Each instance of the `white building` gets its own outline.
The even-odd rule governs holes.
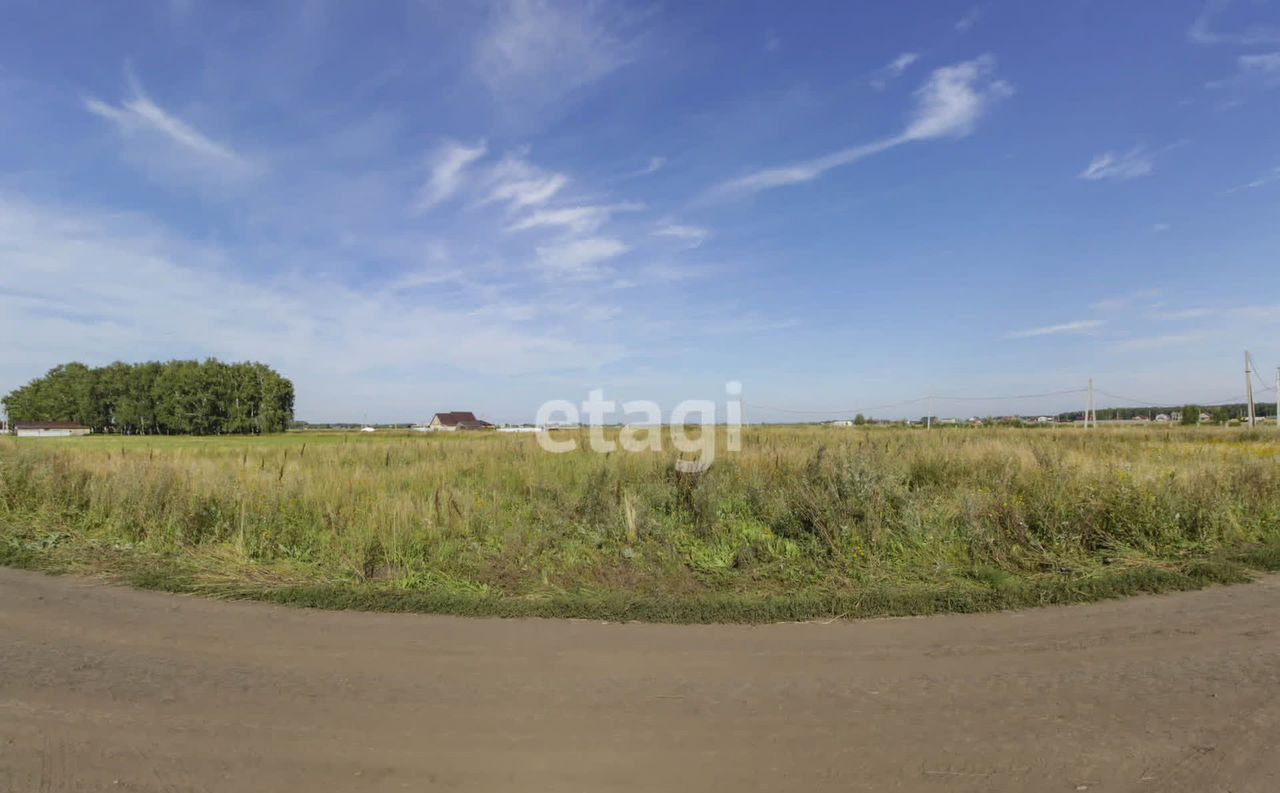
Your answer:
[[[67,437],[87,435],[91,433],[91,428],[77,423],[67,422],[13,422],[13,430],[15,435],[19,437]]]

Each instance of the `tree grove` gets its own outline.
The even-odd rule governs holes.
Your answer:
[[[292,383],[263,363],[226,363],[209,358],[202,362],[191,360],[130,364],[119,362],[95,369],[80,363],[63,364],[4,397],[3,403],[11,421],[60,421],[77,422],[92,427],[95,432],[130,434],[253,434],[285,431],[293,419],[294,391]]]

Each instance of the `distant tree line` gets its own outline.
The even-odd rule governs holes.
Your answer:
[[[10,421],[62,421],[82,423],[99,432],[134,435],[165,434],[253,434],[285,431],[293,421],[294,391],[292,383],[263,363],[226,363],[209,358],[203,362],[188,360],[131,364],[119,362],[95,369],[78,362],[53,367],[47,374],[7,394],[2,400]]]
[[[1098,408],[1096,413],[1099,420],[1131,420],[1140,416],[1152,418],[1160,414],[1171,415],[1176,412],[1181,412],[1181,422],[1185,424],[1196,424],[1202,412],[1208,414],[1212,423],[1224,423],[1232,419],[1239,419],[1247,415],[1247,403],[1238,403],[1205,407],[1196,405],[1107,408]],[[1255,403],[1255,415],[1259,417],[1276,415],[1276,403]],[[1059,414],[1057,418],[1061,421],[1083,421],[1084,411],[1071,411]]]

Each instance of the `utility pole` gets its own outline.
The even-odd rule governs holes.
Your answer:
[[[1085,429],[1090,428],[1090,420],[1092,416],[1092,427],[1096,428],[1097,424],[1096,411],[1094,397],[1094,382],[1091,376],[1088,381],[1088,394],[1085,418]]]
[[[1248,407],[1248,414],[1247,421],[1250,428],[1255,427],[1255,410],[1252,381],[1253,377],[1252,361],[1249,352],[1246,350],[1244,354],[1245,363],[1246,392]]]
[[[930,385],[928,399],[928,404],[926,420],[926,430],[931,429],[932,416],[933,410],[933,390]]]
[[[1277,427],[1280,428],[1280,366],[1278,366],[1276,370],[1276,419]]]

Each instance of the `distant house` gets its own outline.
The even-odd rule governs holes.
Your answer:
[[[1035,421],[1040,424],[1048,424],[1055,423],[1053,418],[1048,416],[1038,416]]]
[[[1157,422],[1169,422],[1171,417],[1167,414],[1162,413],[1156,415],[1154,420]]]
[[[839,427],[854,427],[854,421],[845,419],[847,420],[835,420],[828,423],[832,426]]]
[[[1211,423],[1213,419],[1211,415],[1205,412],[1201,412],[1199,415],[1199,423]]]
[[[427,431],[451,431],[488,429],[493,427],[491,423],[480,420],[470,411],[453,411],[455,412],[436,413],[426,427]]]
[[[14,434],[20,437],[66,437],[87,435],[91,433],[91,428],[81,424],[69,422],[13,422],[12,427]]]

